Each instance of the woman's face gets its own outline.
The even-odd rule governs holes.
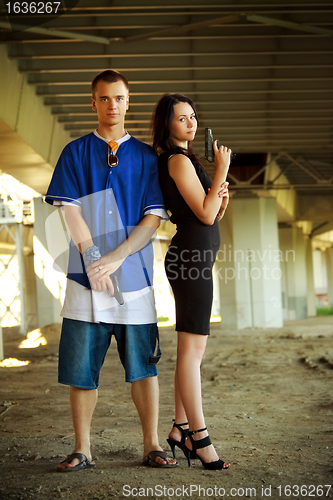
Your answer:
[[[197,121],[194,110],[190,104],[186,102],[181,102],[173,106],[174,116],[170,124],[170,134],[176,144],[182,148],[187,149],[189,141],[193,141],[197,128]]]

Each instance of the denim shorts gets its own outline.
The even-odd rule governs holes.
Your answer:
[[[116,337],[118,351],[121,362],[125,370],[125,381],[131,383],[148,377],[157,376],[156,359],[152,362],[158,337],[157,323],[141,325],[129,325],[98,323],[92,323],[64,318],[63,320],[59,351],[58,381],[63,384],[84,389],[97,389],[99,385],[99,376],[106,354],[111,342],[112,335]],[[160,355],[160,350],[158,345],[157,355]]]

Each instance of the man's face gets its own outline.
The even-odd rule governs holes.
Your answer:
[[[97,111],[98,118],[100,126],[110,126],[123,125],[127,109],[128,109],[129,101],[128,91],[124,83],[121,80],[113,83],[110,83],[99,81],[95,90],[95,94],[92,98],[92,104],[93,110]]]

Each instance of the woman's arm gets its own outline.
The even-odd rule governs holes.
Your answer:
[[[219,197],[223,199],[222,200],[220,208],[217,217],[219,221],[223,218],[224,214],[229,202],[229,194],[228,187],[229,183],[228,182],[224,182],[221,186],[221,190],[219,193]]]
[[[168,163],[169,174],[175,182],[180,193],[189,207],[200,221],[207,225],[213,224],[221,206],[221,199],[218,194],[221,190],[221,186],[226,180],[230,162],[230,151],[227,147],[221,146],[217,149],[217,141],[214,141],[214,151],[215,153],[214,162],[216,166],[216,171],[212,185],[207,195],[204,190],[194,168],[191,161],[186,156],[178,154],[171,157]]]

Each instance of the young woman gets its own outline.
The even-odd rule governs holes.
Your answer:
[[[214,142],[215,164],[216,170],[213,182],[200,164],[189,145],[195,136],[198,123],[197,115],[194,104],[188,97],[177,94],[169,94],[162,97],[155,108],[152,123],[154,137],[153,144],[155,150],[160,153],[159,162],[160,182],[166,207],[171,213],[171,221],[177,225],[177,233],[173,238],[165,259],[165,269],[174,294],[176,306],[177,358],[175,373],[175,423],[169,435],[168,441],[175,457],[175,446],[180,447],[187,457],[190,466],[190,458],[199,458],[206,469],[224,469],[230,466],[219,459],[209,437],[204,418],[202,406],[200,368],[208,337],[213,293],[212,269],[220,243],[218,219],[222,217],[229,202],[227,175],[230,162],[230,149]]]

